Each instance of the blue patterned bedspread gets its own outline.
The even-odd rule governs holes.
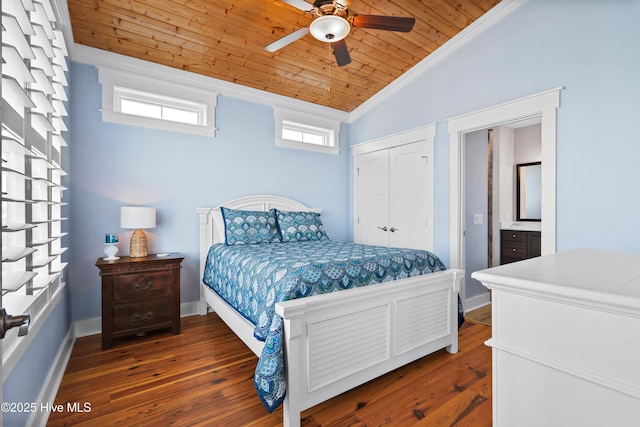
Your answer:
[[[275,303],[282,301],[394,280],[444,270],[445,266],[437,256],[429,251],[370,246],[330,240],[326,241],[315,241],[227,246],[223,244],[216,244],[211,247],[206,262],[203,281],[253,324],[255,337],[266,342],[255,371],[254,384],[265,407],[271,412],[281,404],[285,395],[285,375],[283,345],[283,319],[275,313]]]

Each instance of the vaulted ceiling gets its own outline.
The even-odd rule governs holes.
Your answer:
[[[76,43],[141,59],[261,90],[349,112],[353,110],[437,49],[497,4],[501,0],[337,0],[354,13],[365,15],[383,15],[415,17],[416,21],[412,31],[405,33],[375,29],[353,28],[345,40],[352,61],[347,65],[338,67],[330,43],[321,42],[307,35],[272,53],[265,50],[265,46],[311,23],[315,15],[292,6],[284,0],[68,0],[73,34]]]

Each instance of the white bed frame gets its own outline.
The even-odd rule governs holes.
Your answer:
[[[299,427],[302,411],[406,364],[443,348],[452,354],[458,351],[457,296],[464,271],[453,269],[395,281],[393,284],[385,283],[278,303],[275,310],[284,320],[285,336],[284,340],[287,389],[283,410],[283,423],[285,427]],[[264,344],[253,336],[254,327],[207,286],[201,283],[200,313],[206,315],[210,306],[256,355],[260,356]],[[208,250],[213,243],[224,242],[224,231],[220,208],[197,208],[200,227],[200,276],[202,278]],[[266,211],[272,208],[283,210],[320,212],[288,198],[269,195],[254,195],[233,200],[221,205],[233,209]]]

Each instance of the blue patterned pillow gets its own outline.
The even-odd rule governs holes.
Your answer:
[[[319,213],[311,212],[290,212],[277,210],[277,216],[278,226],[283,242],[313,241],[324,240],[329,240],[324,229]]]
[[[235,210],[223,207],[221,209],[225,227],[225,243],[228,245],[265,243],[280,242],[281,238],[277,225],[275,213],[275,209],[266,212],[260,211]]]

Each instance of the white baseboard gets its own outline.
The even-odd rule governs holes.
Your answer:
[[[490,293],[486,291],[486,293],[472,297],[467,299],[463,302],[463,306],[465,313],[476,309],[482,307],[491,303],[490,297]]]
[[[63,377],[74,346],[75,340],[74,326],[72,324],[60,347],[58,353],[45,381],[45,385],[41,390],[37,402],[54,404],[58,390]],[[41,404],[37,411],[33,412],[27,425],[35,427],[46,426],[51,411],[42,409],[48,405]]]

